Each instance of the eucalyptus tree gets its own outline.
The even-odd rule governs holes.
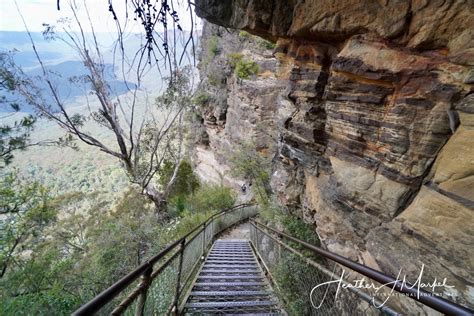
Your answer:
[[[31,138],[31,134],[34,129],[37,118],[35,114],[31,113],[21,113],[22,109],[20,104],[12,94],[17,84],[17,78],[11,52],[0,52],[0,145],[0,169],[10,164],[14,157],[15,152],[23,150],[33,146],[44,145],[42,146],[59,145],[73,145],[65,139],[34,141]]]
[[[81,21],[78,16],[76,6],[71,2],[72,19],[63,21],[58,33],[49,25],[44,34],[46,39],[63,41],[74,50],[86,69],[86,75],[73,79],[89,85],[90,90],[87,96],[88,114],[75,112],[68,107],[59,90],[61,83],[47,67],[43,61],[23,18],[23,21],[30,37],[32,46],[41,70],[41,75],[37,78],[28,77],[17,66],[14,71],[18,74],[14,89],[33,107],[39,116],[54,122],[64,130],[66,134],[117,159],[127,174],[131,183],[137,184],[145,195],[155,204],[158,211],[163,214],[167,198],[176,179],[180,163],[184,155],[183,145],[184,137],[184,113],[191,103],[193,87],[190,67],[175,68],[173,74],[167,78],[166,91],[150,106],[147,99],[141,101],[138,96],[144,94],[139,84],[132,86],[124,80],[129,92],[124,96],[115,96],[106,80],[106,69],[103,55],[86,6],[88,21]],[[154,179],[160,169],[168,161],[174,166],[172,175],[166,183],[159,183]],[[87,126],[91,124],[102,128],[113,138],[112,143],[101,133],[91,131]],[[38,82],[42,82],[43,89],[39,86]],[[99,106],[94,107],[92,100]],[[79,30],[74,32],[72,26]]]

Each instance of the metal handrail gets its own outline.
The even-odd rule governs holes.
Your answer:
[[[281,237],[283,237],[294,242],[315,253],[329,259],[378,282],[387,287],[392,288],[398,292],[405,294],[412,299],[417,301],[442,313],[450,315],[474,315],[474,311],[433,294],[433,293],[420,289],[407,282],[402,282],[400,280],[364,265],[355,262],[347,258],[313,245],[275,229],[255,220],[250,220],[250,223],[259,225]]]
[[[276,237],[270,234],[263,229],[259,227],[250,220],[250,224],[278,244],[283,247],[287,250],[294,254],[298,256],[305,262],[310,265],[314,267],[331,278],[334,278],[334,271],[330,271],[324,267],[309,258],[297,250],[293,248],[281,241]],[[401,315],[389,307],[383,305],[379,300],[372,297],[366,293],[360,290],[353,287],[347,286],[347,289],[355,294],[362,299],[369,303],[374,301],[374,307],[378,309],[387,315],[396,316]],[[345,285],[349,285],[346,281],[341,279],[341,282]],[[253,245],[257,253],[258,254],[257,245]],[[267,266],[264,264],[266,270],[268,270]]]
[[[207,225],[213,222],[215,218],[224,214],[246,207],[253,205],[251,204],[241,204],[220,211],[210,216],[185,235],[176,241],[172,242],[156,255],[149,259],[134,270],[123,277],[118,281],[92,299],[92,300],[85,304],[75,311],[72,315],[90,315],[96,312],[122,292],[133,282],[142,277],[144,281],[123,301],[122,301],[112,314],[119,314],[125,310],[139,295],[143,289],[145,283],[147,288],[157,274],[167,266],[178,254],[182,254],[184,247],[206,228]],[[161,259],[172,253],[178,246],[179,248],[167,261],[160,266],[158,270],[152,273],[153,266]],[[180,297],[175,297],[175,305]],[[177,296],[179,295],[179,281],[178,283]],[[190,240],[186,239],[191,236]],[[146,288],[145,293],[146,296]]]

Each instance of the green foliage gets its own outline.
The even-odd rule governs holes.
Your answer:
[[[252,35],[249,33],[245,31],[240,31],[239,33],[239,37],[245,40],[251,41],[251,43],[255,43],[260,49],[267,50],[274,49],[276,45],[273,43],[257,36]]]
[[[223,80],[223,78],[222,74],[216,73],[210,73],[207,77],[208,83],[213,86],[218,87],[222,84]]]
[[[177,109],[190,107],[191,101],[190,93],[191,89],[191,85],[190,78],[192,70],[190,66],[184,66],[181,70],[174,73],[174,76],[166,77],[166,89],[161,96],[157,97],[155,102],[158,108],[162,109],[166,109],[177,108]]]
[[[213,210],[215,211],[224,209],[233,206],[235,202],[236,197],[233,191],[229,188],[223,186],[217,185],[207,184],[201,186],[195,193],[188,198],[188,209],[193,212],[205,212],[209,210]]]
[[[12,174],[3,178],[0,187],[1,210],[4,215],[1,225],[1,263],[8,266],[0,280],[0,315],[66,315],[159,251],[170,242],[184,235],[211,215],[214,211],[233,206],[235,197],[230,189],[213,185],[199,186],[190,164],[185,161],[180,166],[172,202],[180,208],[174,219],[166,223],[161,223],[161,217],[155,211],[154,204],[141,194],[139,186],[130,186],[114,204],[104,199],[100,192],[87,193],[81,192],[71,192],[52,199],[44,188],[36,182],[26,182]],[[169,177],[172,166],[168,165],[168,173],[164,172],[163,177]],[[16,244],[15,237],[20,240],[16,249],[11,248]],[[63,215],[59,218],[55,217],[58,212]]]
[[[37,182],[31,182],[20,179],[15,171],[4,176],[0,181],[0,213],[2,216],[0,223],[1,232],[0,237],[0,267],[2,276],[10,268],[13,262],[19,262],[14,258],[17,250],[21,248],[23,244],[31,238],[36,240],[45,227],[56,218],[56,212],[49,207],[49,203],[50,197],[47,190],[43,186]]]
[[[263,49],[267,50],[271,50],[275,49],[276,45],[276,44],[271,42],[264,39],[259,39],[258,42],[258,46]]]
[[[242,31],[239,32],[239,37],[246,39],[248,39],[252,36],[251,34],[247,32],[242,30]]]
[[[233,53],[229,53],[227,57],[229,65],[230,65],[234,70],[236,66],[238,62],[239,62],[243,59],[243,55],[244,54],[235,52]]]
[[[0,212],[2,216],[0,223],[0,311],[0,315],[29,315],[33,314],[44,315],[73,304],[68,294],[60,295],[61,286],[57,281],[59,265],[67,265],[67,262],[53,262],[49,260],[60,252],[60,248],[49,248],[44,246],[48,241],[47,227],[56,221],[57,212],[50,204],[51,199],[46,189],[37,182],[33,182],[22,179],[15,173],[8,173],[0,181]]]
[[[203,91],[199,91],[192,100],[193,104],[194,104],[199,107],[204,107],[208,105],[211,99],[211,97],[207,92]]]
[[[231,207],[235,204],[235,193],[229,188],[217,185],[203,184],[193,193],[187,196],[181,195],[177,195],[170,199],[168,210],[170,214],[184,218],[190,214],[201,213],[206,213],[210,211],[216,211]]]
[[[271,171],[271,162],[257,152],[255,144],[250,142],[241,145],[230,158],[230,162],[232,166],[232,175],[238,177],[246,179],[252,183],[252,188],[257,198],[261,200],[260,202],[266,204],[268,203],[271,191],[269,183]]]
[[[217,35],[216,37],[215,35],[211,37],[208,44],[209,52],[212,57],[210,58],[212,58],[217,55],[220,51],[219,47],[218,44],[219,46]]]
[[[235,72],[236,76],[240,79],[249,79],[251,75],[254,75],[258,73],[260,69],[259,65],[256,62],[244,59],[240,59],[236,64],[235,68]]]
[[[308,285],[308,279],[306,274],[308,270],[308,265],[292,254],[283,257],[278,263],[273,274],[280,289],[280,295],[284,297],[284,307],[288,315],[312,315],[311,306],[308,301],[308,286],[315,286],[312,284]],[[306,295],[302,295],[303,292]]]
[[[212,61],[214,57],[220,53],[220,51],[218,37],[214,35],[208,40],[207,45],[206,55],[203,59],[203,63],[208,64]]]
[[[18,87],[33,80],[27,79],[21,68],[14,63],[12,54],[8,53],[0,52],[0,111],[2,114],[0,116],[1,121],[0,126],[0,170],[12,163],[15,152],[24,150],[33,146],[68,146],[74,148],[73,141],[67,134],[63,137],[56,140],[46,140],[34,142],[31,138],[31,134],[38,122],[38,115],[21,113],[21,108],[20,104],[10,97],[14,91],[19,91]],[[81,124],[84,122],[78,114],[72,115],[72,120]],[[27,97],[26,100],[31,103],[34,102]]]
[[[311,244],[318,246],[320,245],[320,241],[315,231],[315,227],[307,223],[301,219],[295,216],[289,215],[282,215],[281,222],[286,232],[290,235],[297,238],[305,241]]]
[[[19,104],[7,98],[8,93],[14,91],[17,84],[18,76],[15,69],[12,56],[6,53],[0,53],[0,106],[2,122],[0,125],[0,168],[10,164],[14,156],[14,151],[23,150],[30,145],[30,136],[36,122],[36,117],[33,115],[24,115],[12,122],[8,122],[4,119],[13,116],[21,110]]]
[[[255,195],[257,202],[260,207],[260,215],[266,222],[276,226],[283,227],[286,232],[291,235],[315,245],[319,245],[320,241],[314,227],[295,216],[285,212],[271,194],[270,180],[271,170],[271,162],[257,152],[253,143],[243,143],[230,159],[233,176],[243,178],[252,183],[251,187]]]
[[[169,196],[172,198],[176,196],[184,196],[192,194],[200,185],[199,180],[195,174],[189,161],[183,160],[180,164],[177,173],[175,181],[171,187]],[[175,167],[173,163],[169,161],[165,161],[162,167],[159,172],[159,181],[160,185],[165,186],[170,180],[173,174]]]

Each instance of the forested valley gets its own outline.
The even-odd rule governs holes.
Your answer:
[[[59,21],[45,21],[44,32],[0,32],[1,119],[0,130],[0,315],[65,315],[92,298],[173,240],[181,236],[214,212],[234,204],[236,195],[228,188],[201,182],[194,172],[187,151],[197,78],[191,45],[186,45],[186,39],[198,40],[197,35],[184,31],[177,35],[178,21],[167,12],[171,25],[163,30],[154,49],[143,46],[143,34],[129,32],[117,41],[117,34],[96,32],[85,3],[64,2],[62,11],[70,17]],[[27,26],[29,12],[19,10],[18,23]],[[149,55],[165,47],[167,51],[161,58]],[[167,37],[180,36],[180,42],[165,41]],[[181,55],[184,61],[177,63]]]

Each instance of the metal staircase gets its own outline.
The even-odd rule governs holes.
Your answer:
[[[227,314],[280,315],[281,311],[271,288],[260,266],[248,240],[217,240],[214,244],[205,261],[198,276],[185,305],[184,315],[197,314]]]
[[[204,315],[212,314],[286,315],[275,296],[261,267],[265,267],[269,275],[282,265],[293,269],[284,271],[287,284],[291,284],[291,298],[284,295],[280,297],[289,313],[308,315],[360,314],[369,311],[398,316],[397,311],[381,303],[374,295],[356,288],[334,273],[342,267],[347,268],[354,274],[355,279],[359,275],[379,284],[385,285],[390,294],[395,291],[405,294],[400,297],[420,306],[451,315],[474,315],[473,310],[422,289],[374,269],[289,235],[250,218],[250,236],[252,248],[248,240],[219,239],[213,243],[219,234],[232,226],[256,215],[259,209],[250,204],[243,204],[215,213],[179,239],[172,242],[146,261],[76,310],[74,316],[89,316],[97,312],[101,314],[120,315],[131,312],[132,305],[136,315]],[[315,292],[314,286],[328,281],[340,279],[346,286],[344,299],[336,300],[336,291],[321,288]],[[288,306],[293,303],[298,304],[296,310]],[[322,303],[318,306],[313,305],[313,301]],[[331,261],[333,266],[332,271],[328,269]],[[324,267],[320,262],[324,257]]]

